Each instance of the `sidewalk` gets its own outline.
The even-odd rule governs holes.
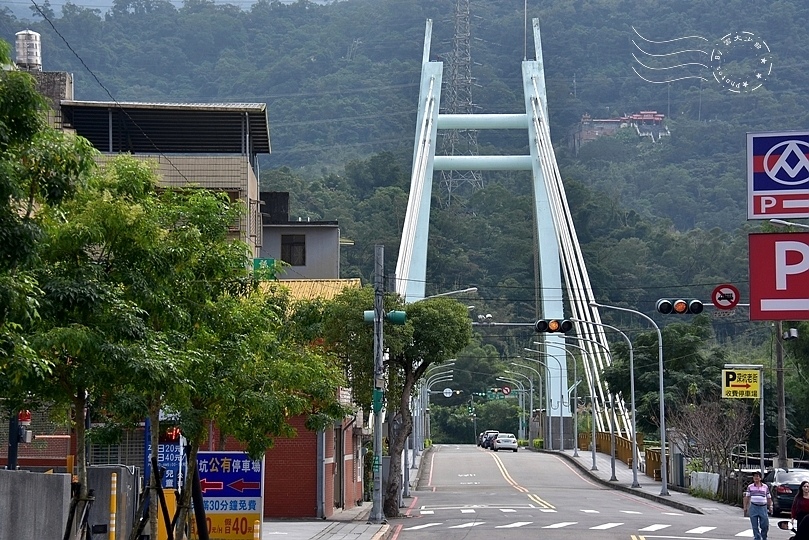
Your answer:
[[[284,540],[384,540],[392,535],[394,530],[387,523],[373,524],[368,522],[373,506],[373,502],[365,502],[361,505],[347,510],[336,510],[330,518],[323,520],[280,520],[266,521],[262,523],[262,539],[268,539],[283,535]],[[412,449],[409,460],[410,488],[411,492],[416,489],[422,454],[415,456]]]
[[[742,509],[736,506],[706,499],[695,497],[669,484],[667,488],[669,495],[661,495],[662,481],[657,481],[638,470],[637,477],[640,488],[633,488],[633,469],[617,459],[615,463],[615,480],[611,480],[612,476],[612,461],[610,455],[596,452],[595,464],[598,470],[592,470],[593,466],[592,450],[578,450],[578,456],[573,456],[573,450],[567,450],[563,452],[547,452],[561,456],[582,471],[601,484],[611,488],[621,490],[690,513],[742,516]]]

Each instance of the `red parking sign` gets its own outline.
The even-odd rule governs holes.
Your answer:
[[[775,234],[758,233],[749,235],[750,320],[809,320],[809,233],[779,233]]]

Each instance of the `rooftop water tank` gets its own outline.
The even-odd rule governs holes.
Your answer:
[[[25,30],[16,33],[16,64],[20,69],[30,71],[42,71],[41,38],[39,33],[29,30]]]

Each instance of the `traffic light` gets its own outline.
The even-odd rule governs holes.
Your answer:
[[[660,313],[665,315],[672,314],[676,314],[680,315],[685,314],[698,314],[702,312],[704,308],[703,303],[697,299],[659,299],[656,304],[656,310]]]
[[[571,330],[573,326],[572,322],[568,320],[554,319],[539,319],[534,325],[535,332],[540,333],[565,333]]]

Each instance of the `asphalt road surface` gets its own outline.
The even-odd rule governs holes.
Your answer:
[[[493,452],[470,445],[438,445],[421,463],[421,479],[418,488],[411,491],[411,497],[405,500],[405,517],[388,521],[394,529],[393,540],[424,540],[529,539],[590,540],[613,539],[637,540],[678,539],[727,540],[753,537],[749,521],[742,517],[691,514],[597,484],[556,455],[521,450],[517,452]],[[775,528],[775,520],[771,520],[771,539],[785,540],[783,533]]]

